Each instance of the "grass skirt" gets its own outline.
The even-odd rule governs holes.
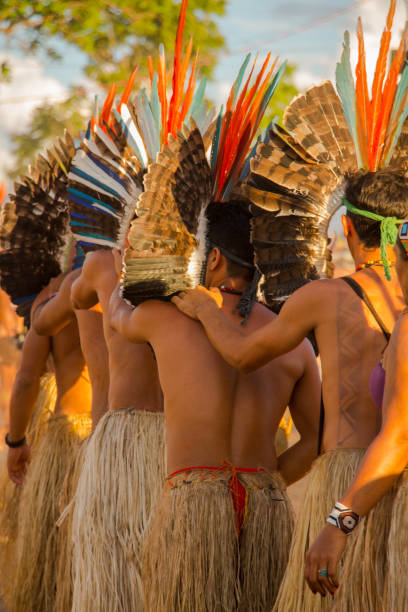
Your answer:
[[[73,610],[77,612],[137,612],[142,609],[142,596],[140,572],[141,544],[165,474],[165,430],[163,413],[129,410],[109,411],[99,422],[88,443],[76,493],[72,527],[74,547],[74,581]]]
[[[383,612],[385,583],[389,565],[387,548],[391,524],[392,511],[398,484],[396,483],[381,499],[362,521],[354,533],[348,538],[349,542],[343,560],[343,566],[340,587],[335,597],[332,612],[354,612],[358,610],[366,610],[370,612]],[[399,574],[398,579],[402,581],[398,588],[401,593],[407,580],[406,574]],[[398,608],[393,606],[384,608],[388,612],[397,612]],[[405,612],[408,608],[408,599],[405,599],[405,606],[400,610]],[[407,552],[406,537],[404,537],[405,553]],[[390,556],[396,561],[395,555]],[[404,564],[408,570],[408,563]],[[404,591],[408,595],[408,588]],[[408,505],[404,509],[408,511]]]
[[[80,441],[80,445],[77,453],[73,454],[64,482],[60,499],[59,507],[61,514],[57,522],[58,534],[58,540],[60,544],[59,552],[57,560],[57,585],[56,589],[55,610],[59,612],[69,612],[72,608],[73,586],[74,575],[73,560],[72,525],[73,519],[73,502],[79,478],[82,469],[86,448],[91,436],[89,436]]]
[[[49,418],[45,432],[38,444],[22,491],[18,521],[17,565],[13,583],[13,598],[11,608],[14,612],[46,612],[55,610],[55,604],[58,554],[64,548],[59,536],[56,522],[60,514],[60,499],[67,473],[78,450],[81,439],[91,432],[91,420],[89,415],[68,416],[58,415]]]
[[[384,610],[387,612],[406,612],[408,608],[408,524],[408,472],[406,469],[400,479],[393,506],[391,516],[391,523],[388,541],[388,571],[387,582],[385,590],[385,603]]]
[[[16,549],[19,507],[22,490],[21,485],[16,485],[9,479],[7,467],[7,446],[0,456],[0,558],[1,596],[10,605],[13,591],[12,584],[16,569]],[[53,374],[48,373],[43,375],[40,382],[40,389],[28,429],[27,440],[31,450],[34,455],[39,441],[46,430],[46,423],[53,411],[56,399],[56,389],[55,378]]]
[[[303,507],[296,520],[295,529],[286,573],[273,612],[328,612],[333,607],[333,600],[330,596],[323,599],[320,595],[313,595],[304,579],[304,564],[305,554],[326,523],[326,519],[333,507],[335,502],[339,500],[347,489],[356,473],[360,462],[365,452],[365,449],[340,449],[326,452],[314,461],[310,474],[308,486]],[[355,534],[348,538],[347,550]],[[360,608],[356,607],[355,612],[365,607]]]
[[[169,477],[164,487],[161,498],[145,539],[143,557],[143,579],[146,611],[153,612],[189,612],[270,610],[287,562],[292,524],[292,514],[282,480],[279,475],[266,472],[244,473],[237,470],[238,480],[246,491],[245,516],[239,535],[236,528],[236,516],[230,488],[231,469],[190,469]]]

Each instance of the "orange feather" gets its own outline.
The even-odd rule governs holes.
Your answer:
[[[154,65],[153,60],[151,56],[148,56],[148,67],[150,80],[150,84],[151,86],[153,85],[154,73]]]
[[[121,97],[120,102],[116,110],[120,113],[121,106],[124,104],[127,104],[128,101],[132,90],[133,88],[138,68],[136,67],[129,78],[126,85],[123,93]]]
[[[99,124],[106,133],[106,128],[104,124],[105,123],[109,126],[111,111],[116,93],[116,83],[113,83],[109,91],[104,104],[99,120]]]
[[[374,142],[378,120],[381,110],[382,92],[391,37],[391,31],[396,5],[396,0],[391,0],[385,28],[382,35],[379,53],[377,60],[372,89],[371,111],[372,115],[371,128],[369,136],[369,153],[368,158],[370,168],[374,166],[377,153]]]
[[[365,51],[363,29],[361,20],[359,17],[357,26],[358,48],[358,62],[356,68],[356,84],[357,126],[359,145],[359,149],[361,153],[364,166],[368,168],[367,141],[367,136],[370,132],[371,128],[371,107],[368,90]]]
[[[173,91],[169,106],[168,129],[171,133],[174,127],[176,109],[176,105],[179,95],[179,90],[181,85],[180,80],[182,45],[183,33],[185,24],[186,10],[188,0],[182,0],[179,16],[176,36],[173,67]]]
[[[179,113],[177,129],[180,129],[184,121],[191,104],[196,85],[197,79],[197,75],[196,68],[198,56],[198,51],[197,51],[194,59],[190,74],[189,80],[185,94],[183,104],[180,113]]]
[[[378,168],[384,149],[388,123],[397,87],[397,82],[405,57],[406,48],[404,36],[394,57],[388,74],[383,93],[383,101],[378,123],[376,129],[374,141],[374,145],[376,153],[373,166],[375,170]]]
[[[165,61],[164,48],[159,56],[158,65],[158,93],[160,101],[161,107],[162,129],[162,142],[168,144],[167,116],[167,105],[166,82]]]
[[[0,205],[2,204],[6,196],[6,184],[5,182],[1,182],[0,185]]]

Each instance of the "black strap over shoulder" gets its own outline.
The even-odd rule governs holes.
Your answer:
[[[319,422],[318,441],[318,447],[317,451],[318,456],[320,456],[322,451],[322,445],[324,428],[325,412],[324,410],[323,395],[321,395],[320,412]]]
[[[356,294],[365,304],[375,319],[381,330],[388,344],[391,335],[379,315],[376,311],[373,305],[365,291],[353,278],[346,276],[341,279],[347,283]]]

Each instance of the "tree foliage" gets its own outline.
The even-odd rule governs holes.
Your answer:
[[[12,139],[15,156],[15,166],[9,172],[9,177],[14,179],[22,174],[26,174],[29,165],[34,159],[39,150],[52,145],[63,133],[66,128],[73,137],[78,137],[85,128],[89,119],[89,103],[84,91],[80,89],[74,89],[66,100],[60,103],[46,104],[35,109],[30,123],[29,130],[13,134]]]
[[[61,40],[73,45],[87,56],[85,71],[87,76],[102,84],[119,83],[123,82],[136,65],[140,64],[142,73],[146,68],[145,56],[157,54],[158,43],[163,43],[170,56],[173,47],[180,5],[176,0],[18,0],[1,0],[0,31],[28,54],[44,49],[52,59],[60,57],[56,41]],[[225,43],[212,16],[224,14],[226,0],[189,0],[185,32],[194,34],[195,47],[199,49],[204,72],[210,73],[216,59],[216,53]]]
[[[117,82],[119,92],[134,69],[138,65],[137,83],[147,76],[147,55],[157,57],[159,44],[164,43],[168,66],[173,58],[173,50],[180,6],[180,0],[18,0],[1,0],[0,29],[10,46],[31,54],[44,50],[51,60],[57,61],[60,57],[61,41],[80,50],[86,59],[84,74],[95,83],[95,89],[108,89],[110,83]],[[66,101],[59,104],[48,104],[36,109],[26,133],[17,133],[12,136],[13,149],[16,159],[15,167],[10,171],[11,178],[26,171],[27,167],[39,150],[48,145],[67,129],[74,135],[84,128],[84,107],[90,110],[91,100],[82,92],[73,87]],[[185,30],[185,40],[193,36],[195,49],[199,49],[199,62],[202,74],[210,75],[216,61],[218,51],[224,46],[224,40],[217,27],[213,17],[225,13],[226,0],[189,0]],[[10,69],[6,62],[1,68],[0,80],[10,80]]]

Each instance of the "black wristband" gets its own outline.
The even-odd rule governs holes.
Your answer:
[[[10,434],[6,433],[5,438],[5,442],[8,447],[13,448],[17,448],[23,446],[26,442],[26,436],[24,436],[21,440],[17,441],[10,441],[8,437],[8,435]]]

